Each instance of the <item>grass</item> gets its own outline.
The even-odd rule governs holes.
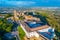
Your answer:
[[[25,36],[25,32],[23,30],[19,25],[18,27],[19,35],[21,39],[22,40],[23,40],[24,36]]]

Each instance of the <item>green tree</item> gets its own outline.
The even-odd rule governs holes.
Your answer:
[[[44,16],[50,26],[54,28],[56,28],[54,29],[60,32],[60,25],[55,18],[56,17],[52,14],[47,12],[41,12],[43,13],[36,12],[38,16],[39,15],[43,17],[41,18],[44,19]]]
[[[13,24],[11,23],[7,25],[9,26],[6,28],[7,33],[8,32],[11,32]]]

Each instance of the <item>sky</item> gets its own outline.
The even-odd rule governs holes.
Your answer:
[[[24,7],[29,6],[30,7],[34,7],[32,6],[36,7],[34,6],[43,7],[60,7],[60,0],[0,0],[0,7],[4,6],[2,7],[7,6],[13,6]]]

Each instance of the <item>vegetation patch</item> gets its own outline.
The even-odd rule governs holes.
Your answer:
[[[21,39],[22,40],[23,40],[24,36],[25,36],[25,32],[23,30],[19,25],[18,28],[19,35]]]

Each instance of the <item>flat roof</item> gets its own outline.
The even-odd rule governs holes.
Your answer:
[[[49,27],[48,25],[41,25],[39,22],[36,26],[36,24],[29,24],[29,25],[25,22],[21,22],[23,26],[26,30],[30,32],[33,31],[41,30]]]
[[[44,23],[40,22],[25,22],[30,28],[34,28],[39,27],[45,25]]]

